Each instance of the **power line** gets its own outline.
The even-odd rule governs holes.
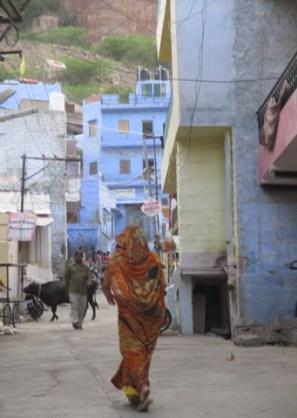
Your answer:
[[[37,117],[37,121],[41,130],[45,135],[43,138],[44,139],[46,144],[50,150],[53,156],[55,156],[55,152],[53,150],[51,142],[51,139],[46,127],[45,118],[43,117],[43,113],[42,111],[39,118],[39,113],[38,111]],[[34,100],[33,93],[26,83],[24,83],[29,99],[33,101]],[[54,117],[54,116],[51,111],[50,113],[49,113],[53,119]],[[41,123],[41,118],[42,118],[43,123],[43,127]],[[57,135],[59,131],[57,127],[56,125],[57,131]],[[49,95],[48,97],[48,104],[49,102]],[[45,136],[47,137],[47,142],[45,137]],[[42,83],[43,85],[45,84],[43,83]]]
[[[21,158],[22,158],[22,166],[21,187],[21,212],[23,212],[24,208],[24,201],[26,190],[25,184],[27,179],[26,176],[26,164],[27,160],[49,161],[63,162],[76,161],[80,161],[80,159],[78,158],[72,158],[52,157],[48,157],[44,156],[40,157],[33,157],[23,154]],[[62,171],[66,169],[63,166],[56,175],[52,181],[52,182],[49,187],[47,193],[49,193],[53,185]],[[39,170],[33,175],[40,173],[41,170]],[[32,175],[29,177],[31,178],[34,176]]]
[[[165,81],[176,81],[189,82],[196,83],[198,82],[208,84],[230,84],[249,83],[253,83],[267,81],[275,81],[279,79],[279,77],[275,77],[269,76],[271,77],[258,77],[254,78],[236,79],[224,79],[220,80],[216,79],[192,78],[178,77],[171,77],[170,76],[168,80],[146,80],[149,81],[158,81],[161,83]],[[134,74],[134,71],[130,70],[121,69],[121,72],[128,74]]]
[[[205,29],[206,23],[206,19],[207,17],[206,12],[207,0],[203,0],[203,7],[204,7],[203,11],[201,15],[201,39],[198,57],[198,73],[197,80],[201,80],[203,76],[204,54]],[[198,104],[201,88],[202,83],[200,81],[196,81],[195,86],[195,100],[191,117],[190,122],[190,128],[188,138],[190,142],[192,133],[194,119]],[[190,152],[190,145],[188,148]]]
[[[178,23],[178,31],[179,31],[182,25],[187,21],[198,15],[202,14],[208,8],[218,1],[219,0],[214,0],[206,5],[206,7],[203,6],[199,11],[192,13],[195,6],[196,3],[197,5],[197,0],[194,0],[194,1],[190,9],[190,11],[185,18],[183,18],[180,22],[176,22]]]

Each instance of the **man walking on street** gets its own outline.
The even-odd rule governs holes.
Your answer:
[[[68,266],[65,274],[66,288],[69,294],[69,298],[71,305],[71,313],[72,325],[74,329],[82,329],[82,325],[85,314],[87,303],[87,289],[90,284],[90,271],[88,267],[83,263],[83,252],[79,249],[75,254],[74,259],[75,263]]]

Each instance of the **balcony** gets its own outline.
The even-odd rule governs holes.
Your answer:
[[[296,53],[263,103],[257,113],[259,132],[259,157],[258,161],[259,181],[261,185],[297,185],[297,159],[295,158],[297,149],[297,116],[296,112],[297,104],[297,53]]]

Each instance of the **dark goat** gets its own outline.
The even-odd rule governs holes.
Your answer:
[[[44,284],[39,284],[35,282],[31,283],[23,289],[24,293],[33,295],[39,297],[42,301],[45,304],[51,308],[53,315],[51,321],[58,319],[58,316],[56,315],[57,305],[64,303],[70,303],[68,295],[65,288],[65,281],[51,281]],[[96,282],[92,281],[90,286],[88,289],[88,303],[91,305],[93,312],[92,320],[94,320],[96,316],[96,306],[98,309],[98,305],[95,298],[95,293],[98,286]]]

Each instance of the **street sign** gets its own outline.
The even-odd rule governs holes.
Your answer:
[[[36,217],[35,213],[31,212],[20,212],[12,213],[12,212],[8,214],[8,241],[30,241],[34,240],[35,236],[36,224]]]
[[[141,207],[141,211],[146,215],[150,217],[151,217],[155,216],[159,214],[161,210],[161,206],[160,202],[154,199],[148,199],[150,200],[145,200],[142,206]]]

